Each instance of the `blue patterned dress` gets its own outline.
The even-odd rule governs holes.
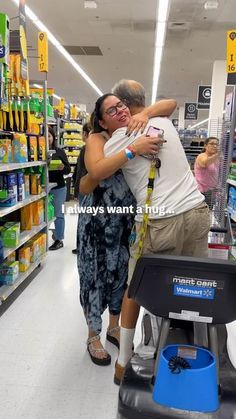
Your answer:
[[[79,215],[77,235],[78,263],[78,268],[80,280],[80,300],[86,319],[89,328],[98,333],[101,333],[102,321],[101,317],[107,306],[111,314],[116,315],[120,313],[123,296],[127,286],[129,251],[129,245],[128,240],[133,224],[134,214],[127,214],[121,213],[109,214],[105,211],[107,207],[124,207],[135,206],[135,200],[120,170],[114,175],[100,183],[93,193],[83,198],[82,207],[99,207],[104,209],[104,213],[100,212],[96,216],[88,213]]]

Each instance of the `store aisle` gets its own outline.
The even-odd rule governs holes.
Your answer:
[[[77,217],[67,214],[65,248],[49,253],[44,268],[4,314],[0,319],[0,419],[116,419],[118,387],[113,384],[114,363],[117,356],[117,349],[107,342],[107,348],[112,356],[112,365],[107,367],[99,367],[92,364],[86,350],[86,343],[87,332],[83,315],[79,302],[79,286],[77,274],[76,257],[70,252],[75,245],[75,237]]]

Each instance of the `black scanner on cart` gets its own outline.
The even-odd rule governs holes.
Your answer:
[[[227,336],[225,324],[236,320],[236,266],[235,262],[213,259],[200,259],[189,257],[180,257],[163,255],[146,255],[138,260],[129,289],[129,297],[133,299],[141,306],[154,315],[163,318],[157,346],[156,360],[145,360],[136,355],[131,360],[126,369],[119,393],[119,417],[128,419],[169,418],[205,418],[204,414],[168,408],[157,404],[152,400],[153,384],[153,376],[156,370],[160,353],[164,346],[173,342],[173,336],[176,344],[176,332],[170,328],[172,319],[191,321],[198,325],[207,327],[207,345],[217,358],[218,368],[218,381],[221,394],[220,399],[220,407],[218,411],[207,415],[208,418],[225,418],[236,417],[236,372],[227,356],[226,341]],[[183,334],[182,330],[178,344],[188,343],[182,341]]]

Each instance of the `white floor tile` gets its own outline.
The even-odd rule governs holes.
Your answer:
[[[114,365],[118,352],[116,348],[108,342],[106,346],[112,357],[112,364],[107,367],[100,367],[93,364],[86,349],[87,329],[79,299],[79,285],[76,256],[70,251],[75,247],[77,216],[67,216],[66,223],[66,233],[63,249],[48,253],[44,267],[37,276],[2,316],[0,320],[0,419],[115,419],[117,415],[118,387],[113,384]],[[101,337],[104,343],[108,317],[106,312],[103,317],[105,326]]]

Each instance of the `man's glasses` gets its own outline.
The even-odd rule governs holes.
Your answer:
[[[112,117],[116,115],[118,112],[119,111],[123,110],[127,108],[127,106],[123,101],[122,103],[121,101],[117,103],[117,105],[112,106],[105,111],[105,113]]]

